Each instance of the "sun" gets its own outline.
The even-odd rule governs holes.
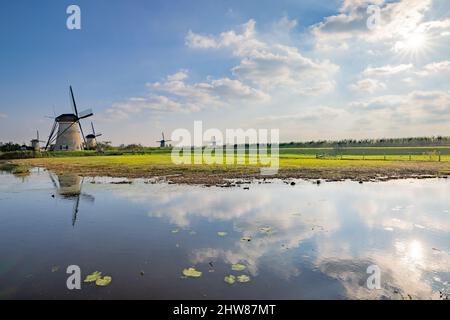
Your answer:
[[[405,47],[405,50],[413,51],[416,52],[424,48],[424,47],[426,43],[426,38],[424,34],[420,33],[415,33],[408,36],[404,43]]]
[[[426,34],[422,32],[416,31],[415,32],[411,32],[403,35],[401,40],[397,41],[394,47],[394,51],[401,55],[405,57],[414,58],[418,58],[422,56],[426,55],[430,48],[430,42]]]

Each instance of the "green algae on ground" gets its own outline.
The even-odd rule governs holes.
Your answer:
[[[191,267],[191,268],[184,269],[182,273],[183,273],[184,276],[189,277],[194,277],[196,278],[201,276],[202,274],[202,272],[198,271],[194,268]]]

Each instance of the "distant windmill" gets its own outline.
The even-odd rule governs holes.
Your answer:
[[[96,149],[97,145],[97,139],[95,138],[102,136],[102,134],[100,133],[96,134],[94,126],[92,122],[91,123],[92,133],[87,135],[86,138],[86,148],[90,150],[92,150]]]
[[[40,151],[40,142],[44,142],[42,143],[46,142],[39,139],[39,131],[37,131],[37,134],[36,139],[32,139],[31,142],[31,146],[33,151]]]
[[[155,141],[160,143],[160,147],[162,148],[166,147],[166,142],[170,142],[172,140],[165,140],[165,137],[163,131],[162,134],[162,140],[158,141]]]
[[[80,120],[93,116],[92,110],[88,110],[84,111],[79,114],[77,108],[72,88],[70,85],[70,94],[73,112],[72,114],[62,114],[54,119],[54,123],[45,148],[47,150],[54,141],[55,143],[53,150],[63,150],[74,151],[83,149],[83,144],[81,139],[82,137],[86,146],[86,140],[84,136]]]
[[[212,136],[212,140],[210,141],[205,141],[210,145],[208,146],[215,147],[217,146],[217,141],[215,136]]]

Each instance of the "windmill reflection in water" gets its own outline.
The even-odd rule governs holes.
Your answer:
[[[50,178],[56,190],[59,197],[65,200],[73,201],[72,218],[72,226],[75,226],[77,219],[79,208],[81,198],[88,203],[94,203],[95,199],[92,195],[83,192],[82,189],[84,182],[84,177],[81,177],[75,174],[54,174],[50,172],[49,173]]]

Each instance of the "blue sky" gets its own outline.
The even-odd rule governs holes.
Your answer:
[[[423,135],[450,135],[449,45],[450,22],[448,1],[438,0],[367,1],[363,0],[329,1],[89,1],[18,1],[3,4],[0,13],[0,141],[28,142],[38,128],[42,137],[48,135],[52,120],[43,116],[70,112],[68,86],[73,85],[79,109],[94,108],[96,129],[104,133],[104,139],[118,143],[140,143],[153,146],[163,129],[168,136],[176,128],[192,129],[194,120],[203,120],[205,128],[279,128],[282,141],[298,140]],[[82,30],[66,29],[66,7],[76,3],[81,9]],[[367,6],[377,3],[383,21],[373,31],[367,28]]]

